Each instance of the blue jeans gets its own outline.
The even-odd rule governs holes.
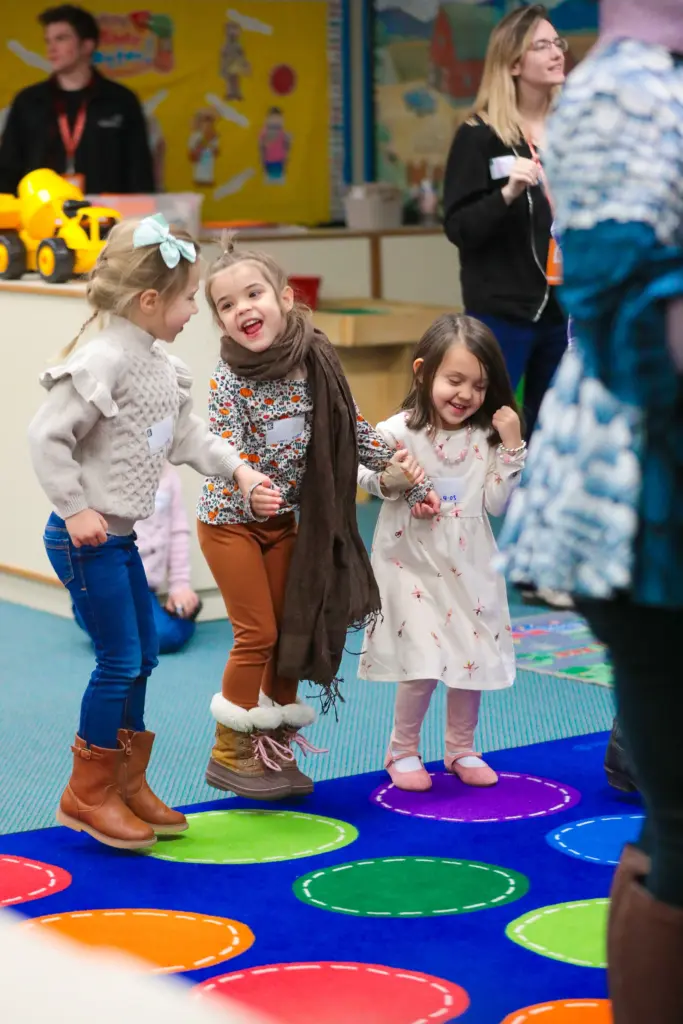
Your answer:
[[[53,513],[45,527],[44,542],[47,554],[56,575],[69,592],[73,604],[95,646],[96,665],[82,700],[79,734],[87,743],[111,749],[117,747],[117,732],[121,727],[144,731],[144,710],[147,679],[158,663],[158,641],[155,626],[153,605],[144,570],[135,542],[135,534],[124,537],[110,536],[104,545],[74,548],[63,520]]]
[[[179,651],[187,644],[194,634],[196,626],[194,621],[171,615],[159,602],[154,592],[150,591],[152,599],[156,632],[157,632],[160,655],[175,653]],[[74,618],[79,626],[87,632],[86,626],[76,606],[73,605]]]
[[[469,314],[486,324],[494,333],[502,350],[513,388],[517,388],[521,380],[525,376],[524,401],[524,411],[527,439],[531,436],[537,420],[541,403],[567,347],[567,323],[545,323],[519,322],[473,312]]]

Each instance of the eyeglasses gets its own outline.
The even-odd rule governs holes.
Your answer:
[[[546,39],[537,40],[530,45],[529,49],[535,52],[544,52],[549,50],[554,47],[565,53],[568,51],[569,47],[568,39],[558,37],[552,40]]]

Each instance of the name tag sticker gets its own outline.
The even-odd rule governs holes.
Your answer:
[[[173,440],[174,426],[174,419],[172,415],[148,428],[146,432],[148,444],[151,453],[154,454],[164,449]]]
[[[273,444],[291,441],[299,436],[303,433],[305,426],[305,415],[304,414],[271,421],[266,424],[266,438],[268,444]]]
[[[515,162],[515,157],[510,155],[493,158],[489,161],[491,179],[496,180],[508,177]]]
[[[444,477],[433,480],[435,489],[441,501],[449,503],[456,503],[458,500],[458,496],[461,492],[461,479],[454,477]]]

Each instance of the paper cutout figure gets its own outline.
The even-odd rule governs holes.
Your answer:
[[[286,167],[289,158],[291,147],[291,135],[285,130],[283,111],[278,107],[271,107],[267,113],[264,125],[259,136],[259,147],[261,161],[266,181],[271,183],[284,184]]]
[[[247,60],[241,42],[242,28],[237,22],[227,19],[225,26],[225,38],[220,57],[220,74],[226,84],[225,99],[230,100],[242,100],[241,78],[251,74],[251,66]]]
[[[215,183],[215,162],[219,152],[219,137],[216,125],[218,118],[217,112],[211,106],[199,110],[195,113],[192,123],[192,131],[188,143],[188,154],[193,170],[193,183],[203,187],[213,187]]]

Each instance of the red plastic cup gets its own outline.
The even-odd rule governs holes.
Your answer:
[[[313,310],[317,309],[318,305],[319,290],[322,281],[321,277],[314,276],[293,275],[289,277],[289,283],[293,290],[296,300],[303,303],[308,306]]]

